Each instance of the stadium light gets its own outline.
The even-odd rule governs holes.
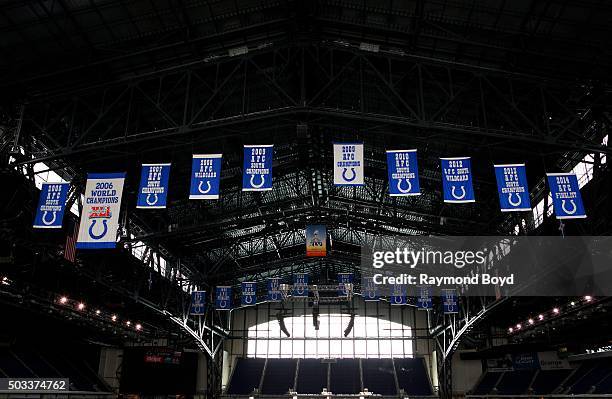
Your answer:
[[[585,301],[590,302],[592,300],[592,296],[588,295],[587,295],[584,297]]]
[[[83,311],[85,308],[85,304],[83,302],[79,302],[81,303],[78,303],[77,308],[78,310]]]
[[[558,308],[553,308],[553,313],[555,314],[559,314],[559,312],[560,312]]]
[[[575,302],[573,300],[570,304],[571,306],[575,306]]]
[[[540,315],[539,313],[538,318],[541,322],[544,318],[545,317],[541,314]]]
[[[528,322],[531,326],[532,325],[534,324],[534,320],[530,318],[529,320],[528,318]]]
[[[113,315],[112,314],[111,319],[114,323],[117,319],[117,316],[116,315]]]
[[[142,325],[138,323],[139,324],[136,324],[135,328],[137,331],[141,331],[142,329]]]
[[[126,325],[129,327],[131,325],[131,321],[127,320],[129,321],[126,321]]]
[[[62,296],[59,300],[60,303],[62,304],[66,304],[68,300],[69,299],[65,296]]]
[[[523,327],[522,326],[520,323],[516,325],[516,329],[519,330]]]
[[[511,327],[509,327],[508,330],[509,333],[512,333],[513,332],[513,328]]]
[[[101,313],[101,312],[99,309],[95,311],[96,315],[100,315]]]

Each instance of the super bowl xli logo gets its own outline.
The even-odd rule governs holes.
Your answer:
[[[107,234],[108,230],[108,221],[112,215],[109,206],[92,206],[89,214],[90,226],[88,230],[89,236],[94,240],[98,240],[102,238]],[[101,222],[102,228],[97,228],[95,227],[99,219]],[[97,229],[98,233],[95,232]]]

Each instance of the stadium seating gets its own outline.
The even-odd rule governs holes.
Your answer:
[[[297,360],[295,359],[274,359],[274,361],[268,360],[265,371],[262,387],[262,394],[279,395],[285,394],[294,387],[294,383]]]
[[[496,387],[499,394],[508,395],[518,395],[526,393],[528,389],[536,371],[534,370],[515,370],[517,371],[504,372]]]
[[[476,395],[485,395],[490,393],[494,389],[502,375],[502,372],[486,372],[477,384],[475,388],[473,389],[472,393]]]
[[[399,388],[404,390],[405,393],[409,395],[419,395],[426,396],[432,394],[432,389],[424,362],[423,358],[409,358],[405,359],[394,359]]]
[[[43,353],[30,348],[16,347],[0,349],[0,376],[14,378],[68,378],[70,383],[70,390],[77,391],[102,392],[110,390],[86,361],[80,352],[61,351],[48,349]]]
[[[376,394],[387,395],[396,395],[397,393],[396,384],[394,374],[394,367],[391,359],[362,359],[362,371],[364,388],[368,388],[369,391]]]
[[[246,395],[251,393],[254,389],[258,389],[261,379],[265,364],[265,359],[253,358],[238,358],[232,376],[227,392],[233,395]]]
[[[532,390],[534,394],[549,394],[553,393],[570,374],[573,370],[564,369],[559,370],[540,370],[537,374],[531,386],[531,390]]]
[[[297,378],[296,391],[305,394],[318,394],[322,392],[323,388],[327,388],[327,384],[328,364],[323,364],[320,359],[300,359],[299,371]]]
[[[337,362],[330,364],[330,390],[335,394],[358,394],[361,390],[359,359],[338,359]]]

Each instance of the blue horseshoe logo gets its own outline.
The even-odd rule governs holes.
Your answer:
[[[198,185],[198,191],[202,194],[206,194],[211,191],[211,185],[210,180],[206,180],[207,187],[204,191],[202,188],[204,181],[200,181]]]
[[[350,168],[352,175],[349,179],[346,175],[349,168],[343,168],[342,177],[346,182],[350,182],[356,179],[356,175],[355,168],[353,167]]]
[[[227,307],[227,301],[225,300],[220,300],[219,303],[219,308],[222,308],[223,309]]]
[[[402,188],[402,181],[405,179],[398,179],[397,186],[398,191],[403,194],[410,193],[411,189],[412,189],[412,185],[409,179],[407,177],[405,180],[407,184],[407,188],[405,189]]]
[[[152,193],[154,194],[148,193],[146,197],[146,203],[151,206],[155,205],[158,201],[158,194],[156,193]],[[152,201],[149,199],[152,194],[154,196],[154,200]]]
[[[563,211],[568,215],[572,215],[576,213],[577,211],[577,206],[574,200],[572,199],[569,200],[569,201],[572,206],[572,208],[568,210],[566,207],[566,201],[567,200],[563,199],[561,205]]]
[[[91,238],[95,240],[98,240],[104,237],[107,233],[108,232],[107,219],[102,220],[103,230],[102,228],[102,233],[98,235],[94,234],[93,230],[95,225],[97,221],[97,219],[93,219],[88,231]]]
[[[518,207],[522,202],[522,198],[519,193],[509,193],[508,198],[508,202],[511,206],[516,207]],[[512,201],[512,194],[516,194],[516,196],[518,200],[515,202]]]
[[[49,222],[46,217],[48,213],[48,211],[44,211],[41,218],[44,225],[48,226],[53,224],[56,220],[56,213],[54,210],[52,213],[52,218]]]
[[[455,191],[456,191],[457,186],[454,186],[454,184],[451,188],[451,196],[458,200],[462,200],[466,195],[467,194],[464,186],[463,185],[459,186],[461,190],[462,194],[461,195],[457,195]]]
[[[265,179],[263,175],[259,174],[256,176],[260,176],[261,180],[262,181],[258,184],[255,184],[254,182],[255,174],[253,174],[250,179],[250,183],[253,188],[259,188],[263,187],[265,183]]]
[[[244,301],[246,304],[250,304],[254,301],[253,300],[252,296],[248,295],[244,297]]]

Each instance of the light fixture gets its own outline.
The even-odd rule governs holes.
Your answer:
[[[511,333],[513,332],[513,328],[511,327],[509,327],[508,332]]]
[[[529,320],[528,318],[528,322],[531,326],[532,325],[534,324],[534,320],[530,318]]]
[[[117,316],[116,315],[112,315],[111,318],[111,319],[113,322],[117,320]]]
[[[80,302],[80,304],[79,302],[77,306],[78,310],[80,310],[81,311],[85,309],[85,304],[82,302]]]
[[[558,308],[554,308],[553,311],[554,314],[559,314],[559,309]]]
[[[62,296],[59,300],[60,303],[62,304],[66,304],[68,300],[69,299],[65,296]]]
[[[519,330],[520,330],[522,326],[521,325],[520,323],[516,325],[516,329]]]
[[[571,306],[575,306],[575,302],[573,300],[570,304]]]
[[[100,315],[101,313],[101,312],[99,309],[95,311],[96,315]]]
[[[142,325],[138,323],[137,325],[136,323],[135,329],[138,331],[142,330]]]
[[[541,313],[539,316],[538,314],[538,318],[541,322],[544,318],[544,317]]]
[[[126,325],[129,327],[131,325],[131,321],[127,320],[129,321],[126,321]]]
[[[593,298],[589,295],[588,295],[584,297],[585,301],[590,302],[592,299]]]

